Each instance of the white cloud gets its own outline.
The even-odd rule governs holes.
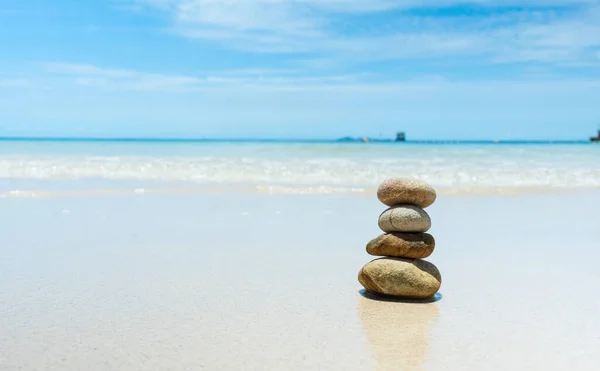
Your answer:
[[[32,82],[26,79],[16,78],[13,78],[9,79],[0,79],[0,88],[28,88],[32,86]]]
[[[600,9],[596,0],[364,0],[133,0],[164,12],[171,19],[173,32],[186,37],[212,41],[226,47],[249,52],[310,54],[314,56],[346,62],[357,62],[381,59],[418,59],[459,56],[466,57],[478,57],[481,61],[499,63],[529,61],[561,63],[596,59],[588,48],[600,45]],[[366,15],[394,9],[435,8],[466,4],[487,7],[517,7],[507,12],[493,12],[479,17],[469,16],[449,16],[439,17],[396,13],[392,20],[387,20],[370,34],[359,32],[352,36],[335,28],[336,21],[353,22],[354,15]],[[572,7],[566,13],[542,7]],[[359,21],[355,28],[362,27]]]
[[[69,78],[76,84],[102,87],[117,88],[131,90],[187,90],[196,88],[204,82],[200,79],[195,77],[146,73],[133,70],[105,68],[92,65],[82,64],[60,63],[50,63],[45,65],[46,71],[61,76]]]
[[[46,70],[56,76],[61,77],[68,83],[91,87],[116,90],[160,92],[164,93],[221,91],[235,93],[287,91],[312,92],[331,92],[367,94],[377,92],[399,93],[445,92],[450,95],[454,91],[509,91],[521,89],[540,92],[546,89],[558,90],[581,89],[587,87],[600,89],[600,79],[549,79],[544,76],[540,79],[531,79],[452,81],[442,76],[430,75],[412,79],[383,79],[381,75],[370,74],[328,75],[299,75],[289,71],[278,76],[276,70],[266,70],[259,74],[253,70],[246,71],[240,70],[223,71],[202,76],[166,75],[131,70],[104,68],[97,66],[65,63],[61,64],[53,63],[46,65]]]
[[[59,63],[49,63],[45,65],[47,71],[50,72],[59,74],[82,75],[93,76],[103,78],[129,78],[139,76],[139,73],[134,71],[122,69],[113,69],[101,68],[93,65],[83,64]]]
[[[301,76],[293,70],[264,69],[260,70],[225,70],[199,76],[173,75],[150,73],[132,70],[105,68],[93,65],[65,63],[50,63],[45,65],[46,71],[56,76],[62,77],[72,83],[79,85],[124,90],[174,92],[187,92],[226,87],[241,88],[245,87],[279,89],[296,89],[311,86],[350,84],[360,82],[365,78],[365,74],[345,75]]]
[[[497,41],[502,43],[505,50],[494,55],[500,60],[509,61],[538,61],[552,63],[563,62],[564,64],[585,63],[590,64],[593,48],[600,46],[600,11],[591,11],[577,18],[566,19],[540,24],[528,24],[515,26],[514,31],[504,30],[500,33]]]

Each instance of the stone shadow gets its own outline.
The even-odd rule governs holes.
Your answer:
[[[426,299],[409,299],[373,293],[364,289],[359,290],[359,294],[363,297],[370,300],[386,302],[392,302],[412,304],[423,304],[434,303],[442,300],[443,296],[440,292],[436,293],[432,298]]]

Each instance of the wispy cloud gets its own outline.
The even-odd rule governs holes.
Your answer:
[[[84,64],[54,63],[46,64],[46,70],[52,73],[68,77],[76,84],[102,87],[117,88],[132,90],[176,90],[180,91],[194,89],[201,85],[203,81],[198,78],[187,76],[170,75],[147,73],[132,70],[103,68],[97,66]]]
[[[267,69],[227,70],[200,76],[158,74],[132,70],[108,68],[85,64],[59,63],[50,63],[45,65],[45,70],[53,75],[60,76],[77,85],[98,87],[124,90],[174,92],[187,92],[226,87],[255,87],[293,89],[325,84],[335,86],[341,84],[347,84],[361,82],[365,76],[364,74],[344,75],[298,76],[294,70],[271,70]]]
[[[30,80],[19,78],[5,79],[1,79],[0,77],[0,88],[28,88],[34,85],[32,83]]]
[[[406,0],[227,0],[132,0],[163,12],[170,19],[172,31],[185,37],[212,41],[226,47],[247,52],[305,55],[354,63],[377,60],[427,59],[445,57],[469,57],[484,63],[510,63],[519,62],[562,63],[578,61],[597,62],[594,49],[600,47],[600,9],[597,0]],[[460,6],[474,11],[470,12],[447,11]]]
[[[61,63],[45,64],[46,71],[55,76],[62,77],[67,83],[97,88],[140,92],[185,93],[223,89],[230,92],[274,91],[337,92],[355,92],[363,94],[371,92],[407,92],[417,93],[429,91],[446,91],[449,95],[454,91],[498,90],[505,91],[520,88],[542,91],[546,89],[580,89],[586,87],[600,88],[600,79],[555,79],[505,80],[489,79],[477,81],[455,81],[439,76],[432,75],[409,79],[385,79],[375,74],[321,75],[297,75],[293,73],[280,75],[275,74],[275,70],[264,70],[272,75],[257,74],[255,70],[244,71],[240,70],[222,71],[218,74],[194,76],[156,74],[132,70],[105,68],[92,65]]]

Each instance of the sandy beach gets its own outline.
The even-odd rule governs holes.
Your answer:
[[[509,370],[593,370],[600,362],[600,300],[595,294],[600,284],[597,268],[599,231],[597,216],[600,192],[586,192],[513,196],[442,196],[430,209],[437,246],[430,260],[442,271],[443,284],[435,303],[382,302],[362,295],[356,272],[372,258],[365,251],[366,242],[378,235],[377,217],[384,208],[373,195],[276,195],[242,192],[65,195],[34,199],[11,197],[0,199],[3,240],[0,252],[0,370]]]
[[[0,371],[600,371],[600,0],[505,1],[495,0],[106,0],[102,1],[0,0]]]

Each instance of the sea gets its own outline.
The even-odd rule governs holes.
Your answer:
[[[106,189],[115,188],[128,190],[167,189],[237,188],[275,193],[310,194],[372,192],[384,178],[403,177],[425,180],[443,192],[463,193],[564,191],[573,190],[600,189],[600,145],[586,142],[433,142],[345,143],[333,141],[276,141],[133,139],[24,139],[0,138],[0,194],[5,197],[39,189]]]

